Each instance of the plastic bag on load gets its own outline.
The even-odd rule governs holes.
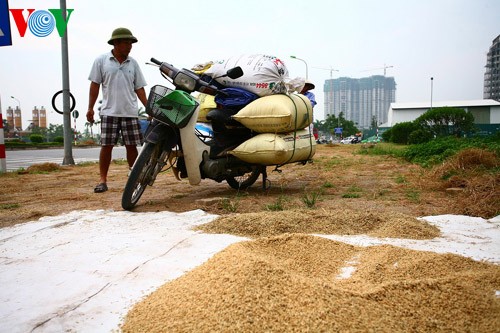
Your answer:
[[[204,73],[206,71],[212,66],[213,62],[211,61],[203,63],[194,65],[191,69],[193,71],[197,74],[200,75]]]
[[[289,93],[293,93],[295,92],[300,93],[302,90],[305,84],[305,78],[299,77],[295,77],[297,78],[287,80],[285,84],[286,84],[288,92]]]
[[[285,93],[288,91],[285,83],[288,79],[288,70],[285,65],[281,60],[274,56],[259,54],[252,54],[250,55],[243,55],[231,57],[227,59],[217,61],[207,70],[203,73],[214,78],[225,75],[228,70],[235,67],[240,66],[244,73],[242,77],[235,79],[231,79],[227,77],[222,77],[215,80],[226,87],[233,87],[242,88],[256,94],[261,97],[274,94]]]
[[[209,122],[206,118],[207,114],[212,110],[218,107],[215,101],[215,96],[210,95],[201,93],[196,97],[199,102],[200,106],[200,109],[198,115],[198,121],[201,122]]]

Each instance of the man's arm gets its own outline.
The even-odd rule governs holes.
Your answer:
[[[146,93],[144,87],[140,88],[135,91],[139,99],[144,106],[145,108],[147,105],[147,100]]]
[[[99,94],[100,84],[93,82],[90,83],[89,94],[89,99],[88,110],[86,115],[88,123],[94,123],[94,106],[97,100]]]

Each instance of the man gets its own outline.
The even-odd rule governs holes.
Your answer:
[[[306,80],[304,85],[300,93],[301,94],[305,95],[310,101],[313,108],[317,103],[315,100],[315,95],[309,90],[313,90],[315,87],[315,85],[310,81]]]
[[[132,35],[131,31],[125,28],[116,28],[107,44],[113,45],[111,52],[99,56],[94,62],[89,77],[90,83],[87,121],[92,124],[94,120],[94,106],[98,97],[101,84],[103,97],[100,113],[101,119],[101,149],[99,159],[100,181],[94,189],[94,193],[101,193],[108,190],[107,181],[107,176],[112,156],[112,149],[117,142],[120,134],[125,145],[128,165],[132,167],[138,155],[137,145],[141,144],[142,138],[138,116],[138,108],[137,97],[145,107],[147,102],[145,90],[146,82],[137,61],[129,56],[133,43],[138,42],[137,38]]]
[[[313,93],[309,90],[313,90],[316,86],[310,81],[306,80],[304,85],[300,93],[307,97],[310,100],[312,108],[317,104],[314,93]],[[312,133],[313,134],[315,139],[317,140],[319,135],[317,129],[315,130],[313,122],[312,122],[309,127],[310,133]]]

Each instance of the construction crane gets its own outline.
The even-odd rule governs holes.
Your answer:
[[[370,69],[364,70],[362,72],[377,70],[382,69],[384,70],[384,76],[386,76],[386,71],[388,68],[392,68],[395,66],[389,65],[384,64],[384,66],[382,67]]]
[[[330,68],[314,67],[313,68],[324,70],[326,70],[330,71],[330,79],[334,78],[333,77],[333,73],[334,71],[339,72],[339,70],[337,69],[333,69],[333,68],[331,65]]]

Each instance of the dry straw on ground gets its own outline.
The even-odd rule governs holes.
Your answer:
[[[454,189],[457,195],[452,209],[461,214],[473,216],[494,217],[500,213],[500,174],[498,170],[500,166],[500,158],[492,152],[483,149],[473,148],[469,148],[461,151],[432,170],[425,179],[431,179],[436,183],[435,187],[441,190],[448,189]]]
[[[286,234],[280,236],[265,238],[233,244],[201,266],[166,284],[139,303],[129,313],[122,328],[124,332],[347,332],[497,332],[500,325],[500,298],[494,294],[500,287],[500,267],[453,255],[416,251],[389,246],[357,247],[313,236],[297,234]],[[344,272],[354,271],[350,276]]]

